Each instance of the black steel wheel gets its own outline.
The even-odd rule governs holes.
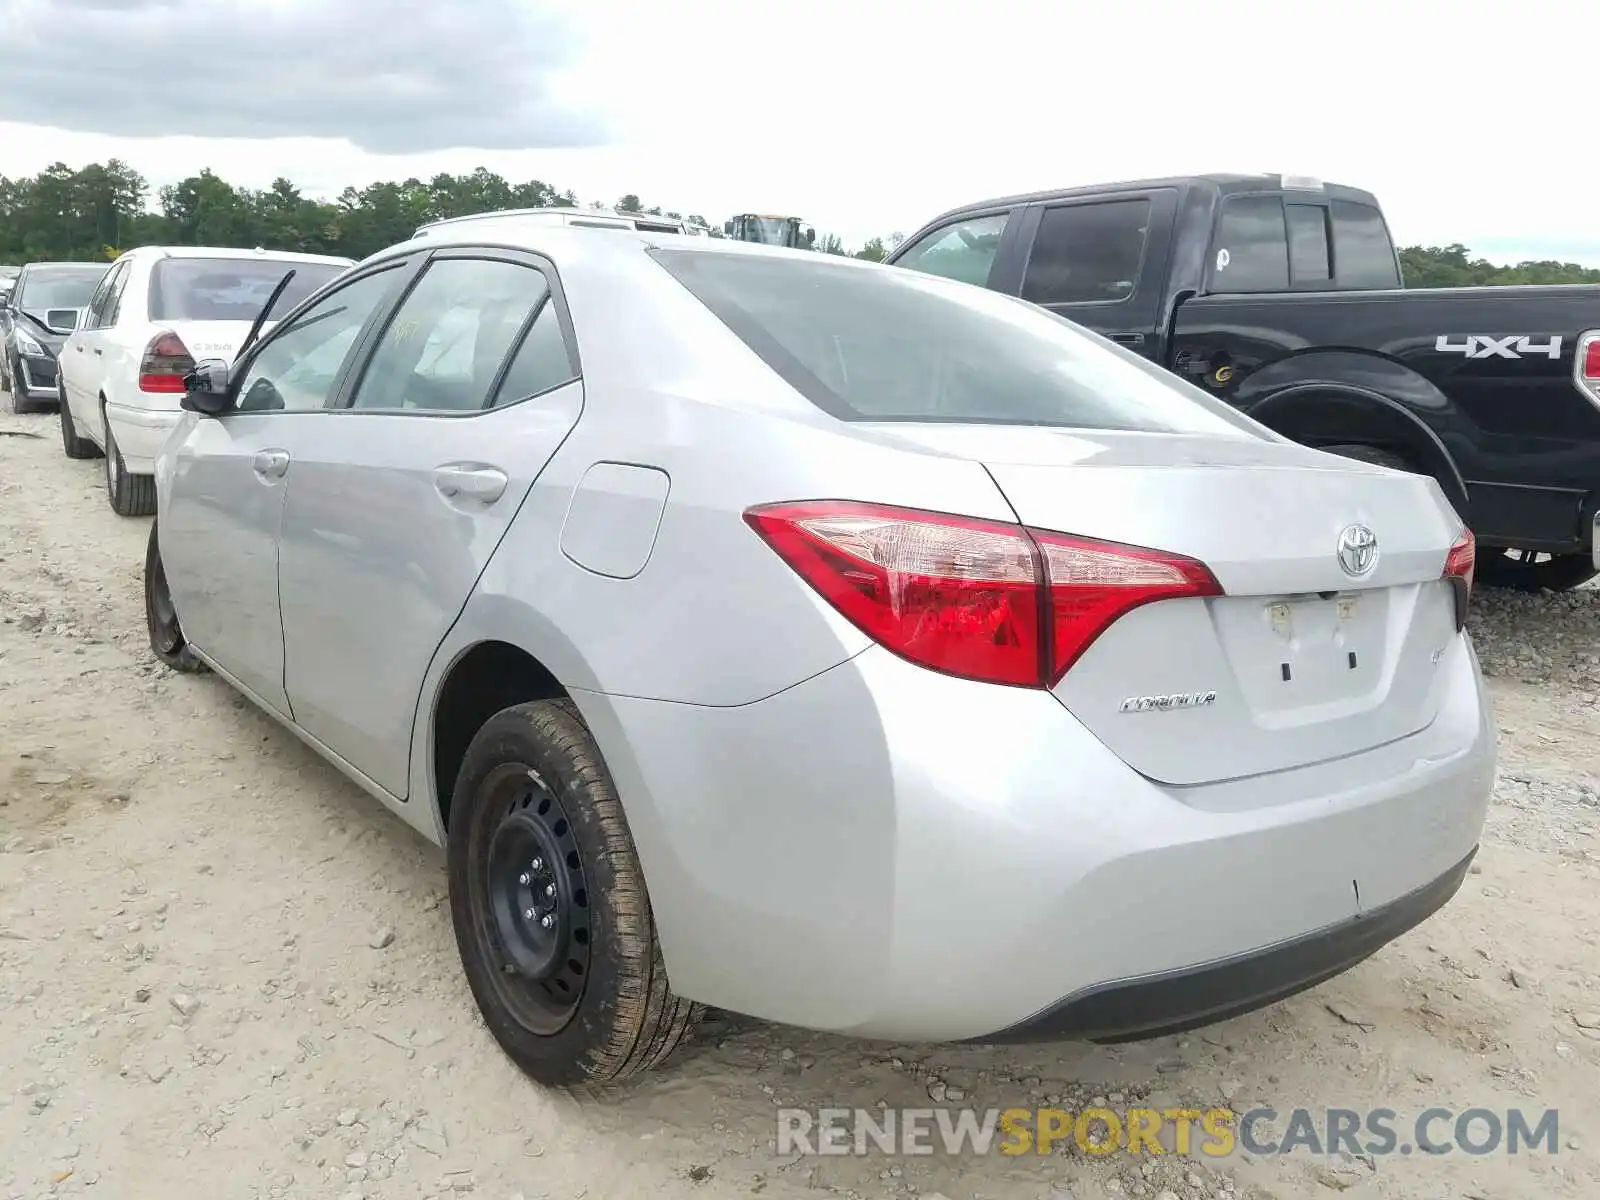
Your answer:
[[[167,581],[159,547],[158,522],[153,522],[148,539],[144,573],[144,588],[149,642],[153,653],[164,663],[176,670],[191,673],[204,670],[204,665],[189,646],[181,628]]]
[[[528,702],[502,710],[482,725],[466,751],[447,808],[447,843],[452,921],[465,974],[486,1025],[508,1056],[532,1078],[552,1086],[611,1082],[657,1064],[688,1036],[702,1010],[670,992],[641,867],[616,792],[594,740],[570,700]]]
[[[523,763],[509,763],[498,768],[479,786],[488,792],[481,802],[501,814],[491,835],[481,885],[487,904],[486,950],[502,964],[497,978],[503,1003],[516,1014],[522,1027],[543,1035],[558,1032],[571,1018],[583,995],[588,970],[590,933],[587,882],[575,831],[560,802],[538,771]]]

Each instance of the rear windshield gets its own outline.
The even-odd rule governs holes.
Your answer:
[[[21,290],[14,299],[17,309],[41,314],[50,309],[83,308],[87,306],[92,295],[110,265],[42,267],[29,270],[22,282]]]
[[[1034,305],[982,289],[904,269],[729,254],[675,249],[651,250],[652,256],[787,382],[818,407],[842,420],[1004,424],[1196,434],[1259,434],[1256,427],[1231,409],[1150,363]]]
[[[155,321],[253,321],[282,277],[292,268],[296,274],[273,308],[280,317],[317,289],[347,269],[343,264],[244,258],[171,257],[158,261],[152,271],[150,290],[150,318]]]

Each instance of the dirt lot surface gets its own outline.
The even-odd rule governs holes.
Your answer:
[[[177,676],[151,659],[143,631],[141,567],[148,522],[118,518],[106,506],[100,464],[62,456],[56,416],[3,414],[0,432],[0,1198],[76,1194],[123,1200],[472,1196],[508,1198],[803,1196],[1210,1200],[1244,1197],[1594,1197],[1600,1188],[1600,1027],[1600,966],[1600,592],[1537,598],[1484,593],[1473,619],[1502,726],[1501,777],[1478,867],[1446,910],[1345,976],[1272,1009],[1191,1035],[1121,1048],[1068,1046],[991,1049],[871,1044],[719,1016],[668,1066],[617,1094],[548,1094],[517,1075],[481,1027],[457,966],[439,855],[213,676]],[[1530,1153],[1129,1159],[1086,1155],[1068,1143],[1049,1156],[777,1157],[774,1112],[780,1106],[931,1105],[930,1094],[974,1106],[1122,1104],[1393,1108],[1402,1140],[1425,1108],[1560,1110],[1559,1151]]]

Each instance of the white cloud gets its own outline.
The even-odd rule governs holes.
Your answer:
[[[1535,34],[1572,28],[1578,10],[1560,0],[1527,0],[1514,11],[1408,0],[1347,0],[1337,5],[1165,0],[992,0],[988,3],[815,0],[736,5],[723,0],[544,1],[568,9],[588,34],[586,57],[555,93],[575,105],[603,107],[620,141],[600,149],[372,156],[335,141],[118,140],[0,125],[0,170],[14,174],[119,155],[158,182],[210,166],[232,181],[259,186],[284,173],[309,191],[331,195],[347,184],[485,166],[518,180],[533,176],[607,202],[624,193],[717,220],[738,210],[789,211],[850,241],[917,226],[945,207],[990,195],[1086,182],[1216,170],[1300,172],[1374,190],[1401,242],[1462,243],[1502,258],[1525,252],[1600,263],[1591,201],[1600,171],[1573,141],[1571,114],[1587,111],[1586,78]]]

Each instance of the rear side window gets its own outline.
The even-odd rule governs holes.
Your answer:
[[[1278,196],[1240,196],[1225,200],[1219,222],[1212,271],[1212,290],[1222,293],[1246,293],[1288,290],[1288,250],[1283,203]]]
[[[1379,210],[1371,206],[1347,201],[1335,200],[1331,204],[1337,274],[1340,287],[1355,289],[1372,289],[1399,288],[1401,284],[1391,239]]]
[[[1054,207],[1044,211],[1032,248],[1022,287],[1022,297],[1039,305],[1116,302],[1130,297],[1136,285],[1148,236],[1151,207],[1149,200],[1143,198]]]
[[[777,374],[820,409],[844,421],[952,422],[1256,436],[1244,418],[1175,376],[1025,301],[908,271],[816,259],[782,260],[720,252],[656,248],[651,254]]]
[[[1329,246],[1327,230],[1327,210],[1319,205],[1287,204],[1286,209],[1287,215],[1292,276],[1295,284],[1326,283],[1331,279]]]
[[[274,313],[286,314],[322,286],[347,270],[344,264],[251,258],[207,258],[182,256],[161,259],[153,266],[150,285],[150,320],[158,322],[185,321],[253,321],[280,280],[291,268],[296,274],[274,306]]]

